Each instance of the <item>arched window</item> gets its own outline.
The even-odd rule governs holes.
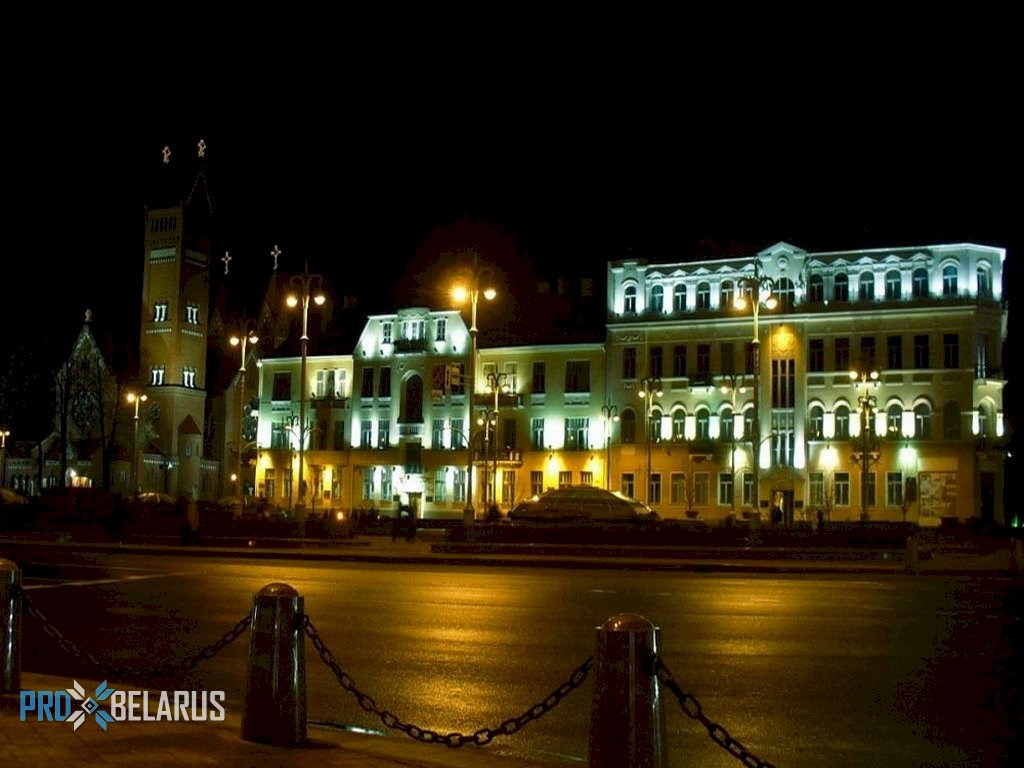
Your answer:
[[[625,314],[635,314],[636,310],[637,290],[635,285],[627,285],[624,289],[624,297],[623,310]]]
[[[932,416],[931,407],[926,403],[920,403],[914,408],[915,426],[915,437],[922,439],[931,439],[931,428]]]
[[[987,299],[992,298],[991,274],[987,264],[979,264],[977,268],[977,297],[980,299]]]
[[[404,391],[404,400],[402,405],[404,412],[404,423],[423,424],[423,380],[417,375],[413,375],[406,381]]]
[[[961,409],[959,403],[955,401],[949,401],[943,407],[943,433],[944,439],[951,440],[959,440],[961,437],[962,424],[961,423]]]
[[[942,292],[944,297],[952,297],[958,295],[958,280],[957,267],[953,265],[947,265],[943,268],[942,277],[943,283]]]
[[[648,433],[650,437],[650,441],[653,443],[661,442],[662,438],[662,411],[658,408],[652,408],[650,415],[650,419],[648,427]]]
[[[795,290],[793,282],[788,278],[783,277],[779,279],[776,285],[776,296],[781,310],[792,309],[794,304]]]
[[[844,404],[840,404],[834,408],[835,430],[835,437],[838,439],[848,439],[850,436],[850,410],[848,406]]]
[[[686,414],[684,409],[678,408],[672,412],[672,437],[673,441],[681,441],[685,439],[685,418]]]
[[[859,281],[859,299],[862,301],[873,301],[875,294],[875,277],[873,273],[869,271],[865,271],[860,274]]]
[[[744,437],[754,435],[754,427],[753,408],[748,408],[743,411]]]
[[[696,414],[696,439],[701,440],[705,440],[709,439],[709,411],[706,409],[701,409]]]
[[[897,300],[901,298],[901,278],[900,273],[896,270],[889,270],[885,276],[885,296],[886,300]]]
[[[733,412],[731,406],[722,407],[720,414],[720,433],[721,439],[729,441],[733,440],[734,425]]]
[[[705,310],[710,308],[710,284],[707,282],[700,282],[697,287],[696,308],[699,310]]]
[[[898,403],[893,403],[887,409],[886,414],[887,436],[893,439],[898,439],[902,433],[902,421],[903,407]]]
[[[636,415],[633,410],[627,409],[621,414],[620,423],[620,439],[623,444],[636,444]]]
[[[808,293],[807,297],[809,302],[814,303],[823,303],[824,299],[824,281],[821,275],[815,274],[810,276],[808,283]]]
[[[823,407],[819,405],[811,406],[809,413],[808,430],[808,437],[811,439],[822,439],[824,435],[823,429],[824,413]]]
[[[732,308],[734,299],[733,292],[733,283],[729,280],[724,280],[720,286],[720,300],[719,305],[721,309],[728,310]]]
[[[916,268],[912,274],[912,297],[916,299],[919,298],[926,298],[929,296],[928,283],[928,276],[926,268]]]
[[[674,286],[673,293],[673,311],[678,312],[685,311],[687,307],[687,290],[685,284],[679,283]]]
[[[991,406],[983,403],[979,407],[979,430],[978,435],[981,437],[994,436],[994,425],[995,421],[993,417]]]
[[[847,302],[849,299],[849,278],[845,273],[835,274],[833,290],[834,300],[838,302]]]
[[[651,291],[651,310],[660,313],[664,311],[664,288],[660,285],[655,285]]]

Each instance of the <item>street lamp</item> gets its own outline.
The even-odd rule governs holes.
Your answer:
[[[247,344],[257,344],[259,339],[252,328],[246,328],[241,333],[232,335],[229,339],[231,345],[240,348],[239,389],[239,424],[237,434],[237,468],[235,474],[238,484],[237,488],[240,499],[244,494],[244,489],[240,490],[243,485],[243,475],[242,470],[244,439],[245,405],[245,385]]]
[[[738,289],[733,304],[738,310],[745,311],[748,301],[752,309],[753,323],[752,355],[753,381],[753,427],[752,444],[758,446],[753,453],[754,495],[754,514],[760,514],[759,498],[760,440],[759,384],[760,372],[760,353],[759,312],[762,307],[771,311],[777,307],[778,301],[772,291],[774,287],[774,280],[761,272],[760,260],[755,260],[753,264],[753,275],[743,277],[738,280]]]
[[[0,487],[6,487],[6,441],[11,433],[9,429],[0,430]]]
[[[491,439],[491,451],[493,463],[493,470],[490,477],[491,489],[490,505],[496,505],[497,499],[496,479],[497,473],[497,450],[496,441],[497,429],[496,424],[499,411],[499,392],[507,392],[509,388],[507,382],[508,374],[493,372],[487,374],[487,391],[493,393],[493,410],[491,414],[492,419],[490,422],[492,426]],[[485,511],[489,512],[489,508]]]
[[[612,430],[612,422],[619,421],[618,406],[611,404],[606,404],[601,407],[601,419],[605,426],[605,484],[606,490],[610,489],[610,441]]]
[[[731,462],[732,492],[731,507],[734,514],[736,510],[737,483],[735,472],[735,458],[737,435],[737,430],[742,434],[743,416],[737,416],[737,393],[744,394],[746,390],[744,374],[729,374],[724,377],[727,381],[719,387],[722,394],[731,394],[732,415],[731,436]]]
[[[305,498],[304,459],[305,436],[306,372],[308,333],[308,317],[310,298],[318,306],[324,305],[326,298],[321,289],[323,279],[320,274],[309,274],[307,260],[302,274],[291,276],[289,283],[295,291],[286,298],[287,305],[293,308],[302,303],[302,334],[300,340],[301,359],[300,368],[299,462],[298,467],[299,492],[295,512],[299,524],[300,536],[304,534],[305,518]]]
[[[647,504],[651,505],[651,441],[653,428],[652,417],[654,399],[663,395],[661,378],[648,376],[640,380],[640,388],[637,395],[645,401],[646,433],[646,475],[647,485],[646,500]]]
[[[483,495],[485,517],[490,507],[494,503],[493,475],[490,474],[487,452],[490,444],[492,453],[494,452],[493,440],[496,430],[497,410],[486,409],[478,413],[477,423],[484,428],[482,445],[483,451],[484,472]],[[495,469],[493,474],[496,475],[496,454],[494,454]]]
[[[477,327],[477,309],[478,299],[481,294],[489,301],[494,299],[496,292],[495,288],[485,285],[481,290],[481,280],[492,274],[491,267],[479,263],[479,254],[472,250],[473,266],[468,275],[469,283],[458,282],[452,289],[452,295],[457,303],[470,302],[471,320],[470,330],[471,344],[468,365],[466,386],[468,423],[472,421],[472,401],[474,394],[478,328]],[[475,519],[475,511],[473,505],[473,454],[472,439],[467,444],[467,461],[466,506],[464,510],[464,518],[467,522]]]
[[[879,371],[873,370],[850,370],[849,375],[854,386],[862,385],[863,389],[858,399],[860,410],[860,428],[861,448],[859,455],[855,452],[853,458],[859,462],[861,469],[861,521],[869,520],[868,511],[867,480],[871,464],[879,459],[879,454],[874,445],[874,429],[871,418],[877,409],[877,399],[875,395],[870,394],[870,389],[879,386]]]
[[[148,399],[147,394],[136,395],[133,391],[126,394],[127,403],[134,404],[133,435],[132,485],[135,490],[136,495],[141,492],[141,488],[139,476],[139,447],[138,443],[139,423],[139,410],[140,404]]]

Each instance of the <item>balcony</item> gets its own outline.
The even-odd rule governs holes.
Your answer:
[[[498,409],[522,408],[522,394],[514,392],[515,393],[499,393],[498,400]],[[474,398],[474,406],[483,408],[494,406],[494,393],[477,393]]]
[[[429,346],[428,341],[424,338],[416,339],[399,339],[394,342],[395,351],[398,353],[424,353],[428,351]]]

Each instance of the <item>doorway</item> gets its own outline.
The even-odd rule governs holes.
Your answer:
[[[793,523],[794,509],[794,490],[773,489],[771,493],[771,499],[770,520],[773,525],[782,525],[789,528]]]

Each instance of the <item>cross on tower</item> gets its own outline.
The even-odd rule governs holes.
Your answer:
[[[169,164],[171,156],[171,151],[169,146],[165,145],[162,150],[163,162],[165,165]]]
[[[273,259],[273,271],[276,272],[278,268],[278,259],[281,253],[280,248],[276,244],[271,252]]]
[[[205,153],[207,146],[204,140],[200,139],[197,146],[198,148],[198,158],[205,158]]]
[[[224,264],[224,273],[226,276],[229,272],[229,263],[232,258],[227,250],[221,260]]]

